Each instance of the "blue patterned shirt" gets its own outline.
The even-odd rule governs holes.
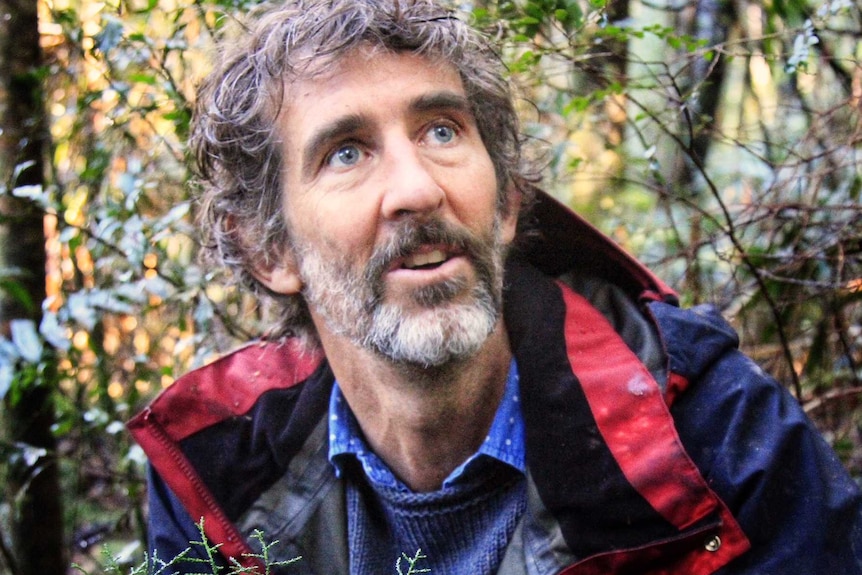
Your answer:
[[[517,364],[513,358],[510,368],[503,397],[491,425],[488,435],[479,450],[453,471],[443,483],[443,488],[454,487],[473,470],[480,468],[489,458],[505,463],[526,474],[524,425],[520,404]],[[353,454],[361,464],[369,480],[382,486],[410,491],[377,455],[369,449],[356,419],[336,382],[331,393],[329,412],[329,459],[340,476],[342,469],[339,461],[344,455]]]

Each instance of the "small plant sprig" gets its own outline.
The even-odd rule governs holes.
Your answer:
[[[218,561],[218,550],[221,544],[213,544],[205,534],[203,518],[197,525],[201,540],[190,542],[190,546],[168,561],[160,559],[155,551],[151,557],[145,555],[144,561],[132,567],[124,566],[122,561],[107,548],[102,548],[102,563],[94,574],[77,563],[71,566],[82,575],[168,575],[175,572],[173,568],[181,564],[197,563],[202,569],[192,575],[270,575],[273,568],[289,565],[301,560],[300,556],[288,560],[276,561],[271,558],[271,550],[279,541],[266,542],[263,531],[255,530],[251,537],[260,543],[261,552],[243,556],[259,559],[265,568],[263,572],[256,566],[244,567],[236,558],[231,558],[227,570]],[[203,549],[205,558],[190,556],[193,546]],[[423,571],[409,571],[408,573],[419,573]],[[128,572],[123,570],[129,568]]]
[[[198,541],[190,542],[194,545],[201,547],[204,551],[206,558],[188,557],[184,561],[201,564],[209,566],[209,570],[204,573],[194,575],[218,575],[221,569],[217,561],[217,552],[221,544],[212,545],[209,541],[205,533],[204,526],[204,519],[202,516],[197,526],[202,540]],[[233,574],[234,570],[229,573]]]
[[[303,558],[298,556],[288,560],[278,561],[271,560],[270,555],[270,550],[280,542],[276,540],[266,544],[263,532],[256,528],[251,538],[256,539],[261,547],[261,552],[257,554],[248,554],[244,556],[260,559],[266,569],[263,575],[270,575],[272,567],[286,566],[296,562]],[[236,560],[232,558],[232,562],[243,571],[230,571],[229,575],[248,572],[246,568],[242,568]]]
[[[180,562],[191,560],[187,557],[192,547],[188,547],[168,561],[161,560],[155,551],[151,560],[147,556],[140,564],[129,567],[128,574],[124,571],[126,567],[119,556],[111,552],[107,547],[103,547],[101,551],[102,563],[99,567],[98,573],[105,575],[160,575],[173,572],[167,570]],[[94,575],[82,566],[74,562],[71,567],[83,575]]]
[[[286,560],[277,561],[272,559],[271,550],[279,541],[266,542],[263,531],[255,529],[251,537],[259,543],[261,549],[260,553],[248,554],[243,556],[260,560],[264,567],[263,574],[257,566],[244,567],[236,558],[231,558],[226,573],[224,566],[220,565],[217,559],[218,550],[221,544],[212,544],[205,534],[203,517],[197,525],[200,536],[200,541],[191,541],[191,545],[168,561],[160,559],[155,551],[151,557],[145,556],[144,561],[132,567],[126,572],[122,561],[107,548],[102,548],[102,563],[94,574],[77,563],[71,566],[82,575],[166,575],[174,572],[170,569],[181,563],[196,563],[203,567],[201,571],[191,575],[271,575],[272,568],[287,566],[301,560],[301,556]],[[398,575],[414,575],[430,573],[432,569],[419,567],[418,563],[427,557],[419,548],[412,557],[404,553],[396,560],[395,568]],[[203,549],[205,557],[190,556],[193,545]],[[407,570],[402,570],[405,565]]]
[[[427,568],[418,568],[416,564],[421,560],[428,558],[422,553],[421,549],[418,549],[412,558],[405,553],[402,553],[402,556],[397,559],[396,564],[396,570],[398,575],[415,575],[421,573],[429,573],[432,571]],[[402,571],[402,558],[407,564],[408,571],[407,569],[406,573]]]

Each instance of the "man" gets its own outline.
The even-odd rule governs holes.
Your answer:
[[[191,143],[204,181],[203,226],[211,253],[231,267],[242,285],[276,301],[281,324],[267,337],[179,380],[129,425],[151,460],[150,548],[165,561],[198,540],[199,521],[222,556],[250,566],[260,563],[261,550],[253,545],[256,529],[277,544],[267,549],[267,562],[302,559],[282,568],[287,573],[393,574],[398,557],[418,558],[412,568],[450,574],[660,573],[665,574],[862,574],[862,517],[859,491],[787,393],[738,352],[734,333],[711,309],[679,310],[672,291],[583,221],[533,187],[537,180],[521,157],[517,121],[499,62],[490,48],[464,24],[429,0],[298,0],[258,13],[201,87]]]

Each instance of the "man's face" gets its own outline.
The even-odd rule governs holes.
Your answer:
[[[503,255],[515,232],[516,209],[509,209],[505,218],[498,209],[498,188],[494,168],[474,121],[459,75],[453,67],[406,54],[355,52],[344,58],[332,73],[292,83],[287,89],[286,106],[278,121],[284,143],[284,210],[293,245],[284,269],[296,272],[318,329],[338,334],[393,361],[421,365],[438,365],[475,354],[498,322],[501,304]]]

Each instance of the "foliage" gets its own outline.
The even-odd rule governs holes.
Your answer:
[[[682,293],[686,304],[708,301],[720,306],[742,332],[744,348],[794,391],[857,475],[862,472],[856,407],[862,390],[862,207],[862,161],[859,157],[862,38],[860,8],[849,2],[625,2],[617,0],[479,0],[457,3],[476,24],[499,42],[518,91],[525,124],[547,166],[547,187],[643,259]],[[217,270],[203,268],[196,262],[195,206],[184,147],[195,83],[205,74],[213,45],[226,23],[254,3],[243,0],[45,0],[40,17],[46,65],[41,71],[52,138],[49,185],[2,189],[44,211],[49,264],[42,324],[21,320],[0,344],[0,395],[12,398],[28,385],[50,385],[58,418],[55,430],[65,481],[67,526],[80,560],[100,538],[144,539],[143,456],[124,434],[122,422],[162,387],[224,349],[255,336],[265,324],[265,313],[226,285]],[[0,457],[26,459],[37,473],[41,455],[30,446],[2,444]],[[2,269],[0,287],[15,292],[14,277]],[[0,524],[11,515],[12,500],[0,507]],[[412,573],[419,555],[404,559]]]
[[[862,128],[860,102],[862,17],[858,6],[847,1],[775,3],[687,2],[581,2],[577,17],[543,9],[548,1],[500,2],[473,12],[481,25],[503,40],[515,77],[524,91],[524,113],[549,165],[551,189],[642,259],[681,292],[685,304],[709,302],[719,306],[741,332],[744,349],[787,385],[813,415],[829,420],[827,436],[843,445],[859,443],[858,418],[852,412],[862,390],[862,282],[862,160],[858,151]],[[859,474],[858,448],[845,454]]]
[[[256,529],[251,538],[260,546],[261,552],[246,556],[258,560],[263,567],[263,572],[256,566],[246,567],[233,557],[226,570],[217,560],[220,545],[210,542],[204,530],[204,519],[197,524],[200,537],[199,541],[190,542],[190,546],[175,556],[166,560],[159,558],[156,553],[151,557],[145,557],[143,561],[136,565],[128,566],[128,559],[121,554],[115,554],[105,547],[102,551],[102,561],[96,572],[107,575],[159,575],[173,573],[174,568],[184,563],[196,563],[200,565],[202,574],[223,575],[270,575],[275,568],[287,566],[300,561],[302,557],[296,557],[289,560],[272,560],[269,555],[273,547],[278,545],[278,541],[267,542],[263,533]],[[92,571],[75,563],[74,567],[83,575],[91,575]],[[191,551],[197,547],[205,558],[198,557]]]
[[[302,557],[297,557],[287,560],[271,560],[270,553],[272,548],[279,544],[278,540],[267,542],[264,532],[256,529],[251,536],[262,551],[245,556],[257,559],[263,567],[263,574],[257,566],[245,567],[233,557],[227,568],[220,566],[215,559],[220,545],[211,543],[205,533],[203,518],[197,525],[201,540],[190,542],[192,545],[168,560],[161,559],[156,555],[144,558],[138,565],[128,566],[127,558],[119,554],[115,554],[105,547],[102,551],[102,561],[95,572],[76,564],[72,566],[83,575],[91,575],[98,573],[105,575],[159,575],[171,573],[174,567],[186,562],[201,564],[201,574],[224,575],[270,575],[275,568],[287,566],[301,561]],[[404,553],[396,560],[395,569],[397,575],[417,575],[421,573],[430,573],[431,569],[421,568],[416,565],[426,557],[419,548],[412,557]],[[205,558],[196,558],[192,552],[193,547],[199,548]],[[402,560],[408,569],[405,573],[402,569]]]
[[[202,363],[230,338],[248,338],[255,323],[254,309],[220,285],[215,272],[202,269],[196,262],[189,179],[183,143],[190,116],[189,97],[206,64],[211,37],[227,17],[219,5],[98,4],[72,1],[43,5],[42,28],[46,65],[41,74],[46,85],[52,140],[50,186],[18,186],[4,191],[34,204],[44,211],[49,261],[47,292],[41,325],[25,321],[15,323],[9,340],[0,340],[0,394],[13,400],[26,385],[50,385],[59,419],[55,429],[64,473],[68,529],[80,551],[90,549],[99,538],[120,533],[143,538],[143,454],[129,441],[122,424],[132,411],[182,372]],[[26,457],[34,451],[27,445],[5,445],[6,458]],[[5,504],[3,517],[14,517],[14,501]],[[36,377],[50,371],[52,377]]]

